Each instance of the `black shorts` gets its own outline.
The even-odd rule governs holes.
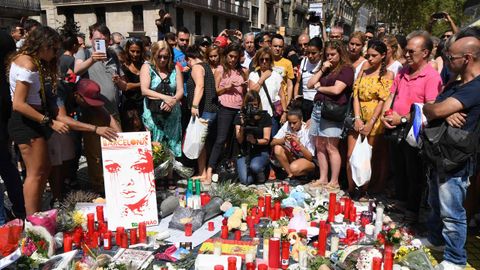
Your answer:
[[[43,126],[39,123],[24,116],[20,112],[13,111],[8,123],[8,131],[11,139],[17,144],[29,144],[32,139],[43,137],[43,138],[48,139],[52,133],[52,129],[48,127]]]

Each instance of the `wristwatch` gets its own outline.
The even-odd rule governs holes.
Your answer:
[[[407,119],[405,116],[402,116],[400,119],[401,124],[406,124],[408,120]]]
[[[49,126],[53,121],[49,116],[46,115],[45,114],[40,122],[41,125],[45,126]]]

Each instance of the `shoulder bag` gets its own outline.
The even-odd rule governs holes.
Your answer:
[[[153,67],[151,67],[152,72],[156,74],[161,80],[160,84],[154,89],[152,89],[156,92],[166,95],[171,95],[169,89],[170,79],[169,81],[170,73],[169,73],[165,79],[162,79],[158,73],[157,73]],[[164,101],[159,99],[158,100],[154,99],[147,99],[148,101],[147,105],[152,114],[162,114],[171,113],[162,109],[162,107],[164,103]]]
[[[268,101],[271,107],[272,111],[273,117],[281,117],[284,111],[280,101],[273,103],[271,97],[270,97],[268,89],[265,82],[260,86],[264,89]],[[260,69],[258,72],[259,78],[260,80],[261,74]]]

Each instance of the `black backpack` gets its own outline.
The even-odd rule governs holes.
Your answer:
[[[452,127],[444,120],[433,121],[433,125],[425,128],[421,134],[423,145],[421,151],[422,155],[432,168],[436,169],[440,179],[444,179],[446,175],[457,171],[469,161],[473,162],[475,164],[479,143],[480,135],[480,120],[476,125],[475,129],[472,131],[468,131]]]

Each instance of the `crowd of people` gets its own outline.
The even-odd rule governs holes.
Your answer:
[[[261,184],[271,179],[283,179],[292,185],[305,184],[310,189],[344,190],[357,199],[383,193],[405,203],[407,222],[417,222],[422,198],[428,182],[428,198],[431,209],[431,233],[427,241],[433,248],[445,246],[444,265],[466,265],[465,245],[467,218],[463,206],[470,177],[476,174],[474,154],[449,171],[427,162],[418,143],[419,137],[408,140],[405,135],[416,120],[412,108],[414,104],[421,104],[428,123],[445,122],[449,127],[476,134],[480,115],[480,34],[479,28],[458,29],[450,18],[452,29],[438,39],[422,29],[405,35],[389,35],[383,27],[379,31],[353,32],[345,41],[342,28],[333,26],[328,35],[313,37],[303,33],[288,46],[283,35],[266,32],[244,34],[237,30],[225,30],[213,39],[207,35],[194,39],[186,27],[177,27],[175,34],[164,13],[157,24],[163,32],[158,41],[152,43],[148,37],[126,39],[119,33],[111,33],[106,25],[97,23],[89,27],[90,48],[86,46],[85,36],[64,29],[59,32],[32,20],[11,26],[11,35],[2,32],[0,55],[2,59],[1,79],[1,176],[12,204],[12,216],[23,217],[41,210],[41,200],[48,180],[53,196],[52,205],[62,199],[67,189],[76,188],[75,176],[80,155],[87,157],[89,189],[104,194],[100,137],[113,141],[119,132],[150,131],[152,140],[166,145],[177,160],[195,169],[197,177],[206,188],[229,161],[233,159],[240,184]],[[208,140],[197,160],[189,160],[182,154],[182,141],[191,116],[208,121]],[[358,187],[353,180],[349,161],[358,140],[364,137],[372,147],[372,175],[368,184]],[[157,183],[166,187],[175,187],[178,177],[172,173]],[[12,158],[12,152],[23,167],[20,174]],[[6,218],[0,210],[0,225]]]

